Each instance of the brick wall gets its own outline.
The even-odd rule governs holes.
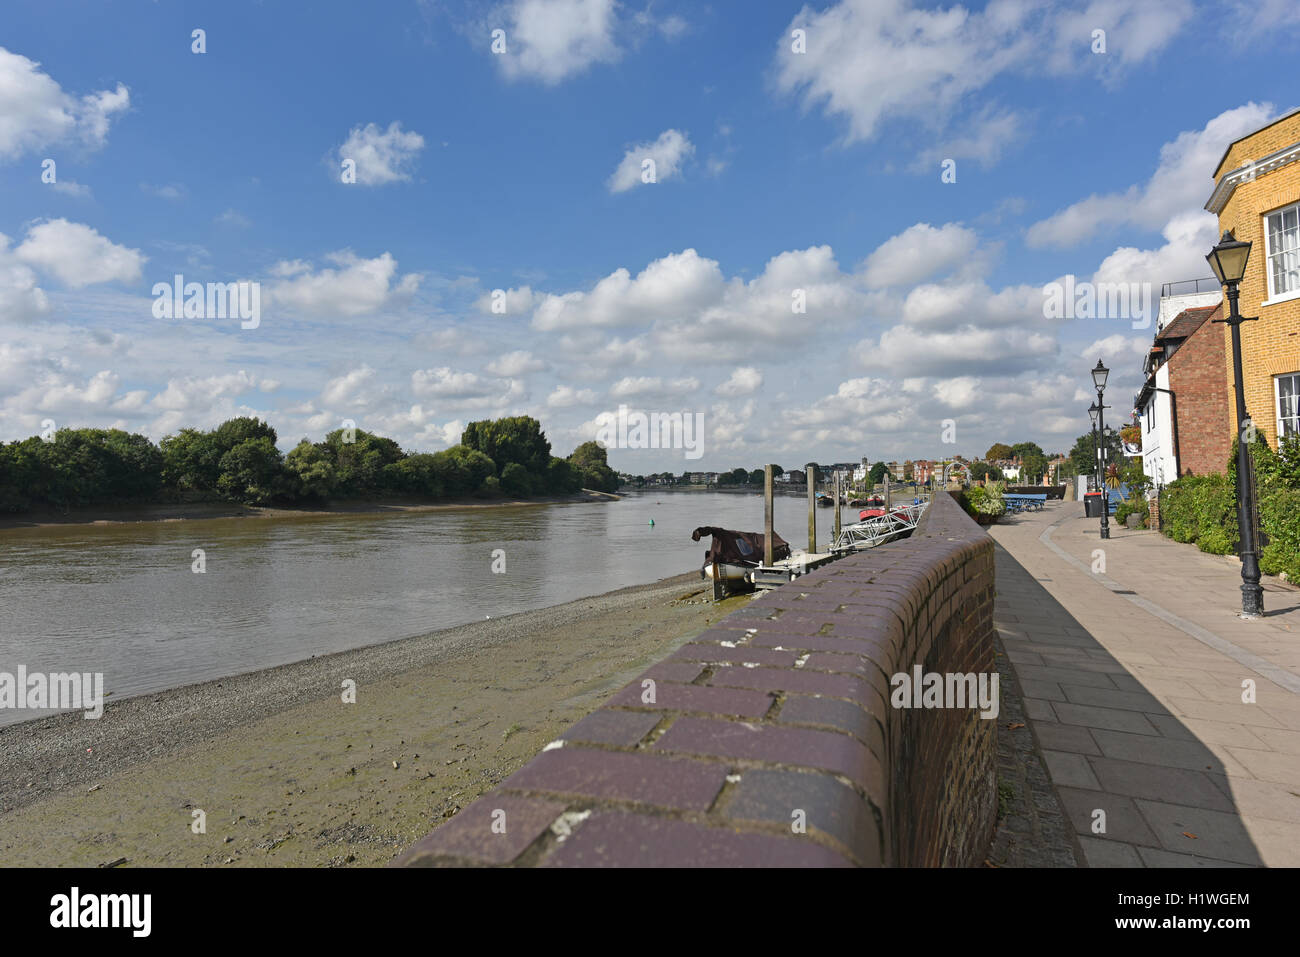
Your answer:
[[[753,600],[624,687],[520,770],[413,846],[396,861],[401,865],[628,866],[782,866],[979,865],[996,821],[996,720],[981,719],[975,709],[893,709],[889,677],[919,664],[928,672],[995,672],[992,617],[994,594],[993,544],[948,495],[940,494],[911,538],[843,559]]]
[[[1275,375],[1300,372],[1300,298],[1264,306],[1267,297],[1264,214],[1300,200],[1300,162],[1293,162],[1238,185],[1219,216],[1219,231],[1232,229],[1237,239],[1253,243],[1241,288],[1239,306],[1242,315],[1259,319],[1240,325],[1247,411],[1266,436],[1271,447],[1277,448]],[[1300,114],[1296,114],[1242,139],[1231,147],[1217,174],[1225,173],[1300,141]],[[1234,406],[1228,432],[1236,431],[1231,347],[1229,343],[1223,363],[1223,374]]]
[[[1221,310],[1216,310],[1178,349],[1169,361],[1170,389],[1175,393],[1180,474],[1192,473],[1198,475],[1224,473],[1230,453],[1233,429],[1232,406],[1234,400],[1231,390],[1222,373],[1226,336],[1225,324],[1211,321],[1221,317]]]

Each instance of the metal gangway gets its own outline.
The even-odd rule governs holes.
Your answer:
[[[913,530],[929,501],[912,504],[891,506],[883,515],[872,517],[854,524],[843,526],[839,535],[832,543],[830,549],[832,553],[844,553],[872,548]]]

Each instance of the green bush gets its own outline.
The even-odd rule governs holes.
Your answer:
[[[1261,435],[1250,447],[1258,497],[1259,520],[1267,541],[1259,556],[1261,571],[1267,574],[1286,573],[1289,579],[1300,581],[1300,442],[1292,437],[1283,438],[1278,453],[1273,452]],[[1194,542],[1204,551],[1215,554],[1233,554],[1238,546],[1238,524],[1236,510],[1236,442],[1225,475],[1184,476],[1162,489],[1160,502],[1165,534],[1179,542]]]
[[[1131,514],[1139,514],[1142,518],[1141,527],[1147,527],[1147,505],[1145,499],[1138,497],[1131,497],[1120,501],[1116,508],[1114,517],[1116,522],[1121,525],[1125,525],[1127,517]]]
[[[1268,574],[1278,574],[1284,571],[1291,581],[1300,582],[1300,490],[1283,487],[1269,489],[1267,493],[1262,493],[1259,505],[1261,524],[1269,542],[1263,549],[1260,556],[1261,570]]]

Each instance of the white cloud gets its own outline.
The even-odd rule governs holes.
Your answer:
[[[954,408],[964,408],[974,405],[980,395],[980,379],[970,376],[962,376],[954,378],[938,380],[933,387],[933,392],[937,399],[945,405]]]
[[[228,208],[215,218],[214,222],[224,225],[240,228],[246,228],[252,225],[251,220],[236,210]]]
[[[300,260],[278,262],[270,271],[281,280],[270,282],[267,292],[270,301],[302,311],[345,316],[356,316],[374,313],[413,293],[420,282],[420,274],[410,273],[398,277],[397,262],[388,251],[372,259],[361,259],[349,250],[331,253],[327,258],[341,268],[323,268],[315,272],[310,265]]]
[[[129,93],[127,87],[119,82],[115,90],[102,90],[78,98],[64,91],[58,82],[39,69],[39,63],[0,47],[0,159],[13,160],[32,152],[77,141],[95,149],[104,145],[112,118],[129,108]]]
[[[1150,337],[1132,337],[1117,333],[1097,340],[1080,350],[1078,354],[1081,358],[1089,360],[1100,358],[1113,364],[1122,363],[1132,366],[1137,364],[1150,348]]]
[[[955,223],[949,223],[937,228],[927,223],[918,223],[882,243],[864,262],[864,278],[868,285],[879,288],[895,286],[911,285],[935,275],[949,272],[967,262],[977,246],[978,238],[974,231]]]
[[[895,375],[955,376],[993,372],[1008,373],[1039,366],[1043,360],[1057,353],[1057,341],[1051,334],[1017,329],[987,329],[969,326],[949,331],[922,332],[908,326],[898,326],[887,330],[876,340],[866,340],[859,344],[859,355],[866,368],[886,370]]]
[[[498,9],[489,20],[488,27],[505,29],[507,52],[494,56],[508,79],[533,79],[552,85],[584,72],[594,64],[615,62],[622,54],[615,35],[618,24],[616,0],[515,0]]]
[[[539,302],[544,298],[540,293],[535,294],[528,285],[516,288],[486,291],[475,303],[475,307],[484,314],[514,316],[527,314]],[[493,312],[493,307],[499,301],[504,307],[504,312]],[[497,291],[504,295],[496,296]]]
[[[89,226],[60,219],[42,221],[30,228],[24,241],[14,252],[16,258],[53,275],[66,285],[77,288],[100,282],[139,280],[141,267],[148,260],[137,250],[113,243]]]
[[[185,411],[207,409],[219,398],[233,397],[252,391],[258,387],[258,379],[243,370],[234,373],[204,377],[190,376],[168,380],[166,387],[152,399],[151,405],[155,408],[167,411]]]
[[[140,183],[140,191],[170,201],[177,201],[185,197],[187,190],[182,184],[160,184]]]
[[[416,157],[425,145],[424,137],[413,131],[402,131],[400,122],[393,121],[385,131],[373,123],[353,128],[345,141],[336,151],[337,163],[334,168],[335,175],[340,175],[341,164],[349,159],[355,162],[356,183],[365,186],[376,186],[410,180]]]
[[[1182,213],[1173,217],[1161,232],[1165,240],[1164,245],[1154,249],[1118,248],[1103,260],[1093,277],[1094,283],[1147,283],[1151,285],[1153,302],[1158,298],[1161,284],[1165,282],[1208,277],[1210,270],[1205,257],[1218,239],[1218,219],[1209,212],[1197,210]]]
[[[419,396],[445,400],[450,404],[470,408],[478,408],[502,405],[523,396],[523,387],[517,380],[492,378],[474,372],[453,370],[447,366],[433,369],[417,370],[411,375],[411,386],[413,393]]]
[[[552,408],[569,408],[580,405],[593,405],[597,399],[596,393],[589,389],[576,389],[572,386],[560,385],[551,392],[547,399],[547,405]]]
[[[0,233],[0,316],[17,320],[27,320],[46,314],[50,308],[46,293],[39,287],[36,275],[29,266],[17,260],[9,250],[10,238]]]
[[[779,92],[801,96],[805,108],[822,107],[827,114],[847,121],[847,142],[874,139],[884,121],[907,119],[936,132],[957,114],[978,118],[952,146],[989,162],[996,157],[996,130],[1012,123],[1011,115],[972,101],[972,97],[1007,73],[1035,76],[1084,69],[1113,69],[1147,59],[1163,48],[1190,18],[1191,0],[1170,0],[1164,4],[1125,5],[1107,0],[1055,9],[1018,0],[995,0],[973,12],[962,6],[931,9],[918,8],[911,0],[843,0],[821,11],[805,6],[790,22],[778,39],[775,81]],[[1112,57],[1095,57],[1090,52],[1091,28],[1105,23]],[[795,53],[791,33],[797,28],[806,32],[806,53]]]
[[[78,198],[89,198],[92,193],[90,187],[72,180],[58,180],[51,185],[54,190],[61,193]]]
[[[330,379],[321,392],[321,401],[332,407],[355,408],[370,407],[379,396],[372,391],[377,371],[367,365],[362,365]]]
[[[653,161],[654,181],[656,185],[679,174],[682,163],[694,153],[695,148],[687,134],[669,128],[654,141],[635,145],[627,150],[624,157],[607,182],[610,193],[620,193],[642,185],[643,168],[647,159]]]
[[[662,316],[698,311],[719,299],[725,282],[717,262],[700,256],[693,248],[680,253],[668,255],[651,263],[633,279],[627,269],[621,268],[598,282],[590,292],[573,292],[562,295],[546,295],[536,310],[532,322],[535,328],[545,331],[615,326],[648,322]]]
[[[714,390],[716,394],[722,396],[735,397],[748,395],[757,391],[763,383],[763,375],[757,368],[750,366],[736,368],[728,379]]]
[[[1225,150],[1232,141],[1266,124],[1276,112],[1271,104],[1251,102],[1213,117],[1202,130],[1183,132],[1161,148],[1159,164],[1147,184],[1131,186],[1122,193],[1094,194],[1030,226],[1025,241],[1032,247],[1069,247],[1088,239],[1103,228],[1129,226],[1150,230],[1158,230],[1177,214],[1203,207],[1213,188],[1213,173]]]
[[[660,377],[630,376],[620,379],[609,388],[609,395],[614,399],[656,397],[664,398],[681,396],[697,390],[701,384],[696,378],[688,377],[666,381]]]
[[[492,361],[486,366],[486,370],[493,375],[510,378],[547,369],[547,363],[525,350],[517,350],[500,356]]]

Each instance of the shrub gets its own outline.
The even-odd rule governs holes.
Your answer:
[[[1269,542],[1262,551],[1260,557],[1261,570],[1268,574],[1286,573],[1289,580],[1300,582],[1300,490],[1288,488],[1274,488],[1261,495],[1259,506],[1261,524]]]

